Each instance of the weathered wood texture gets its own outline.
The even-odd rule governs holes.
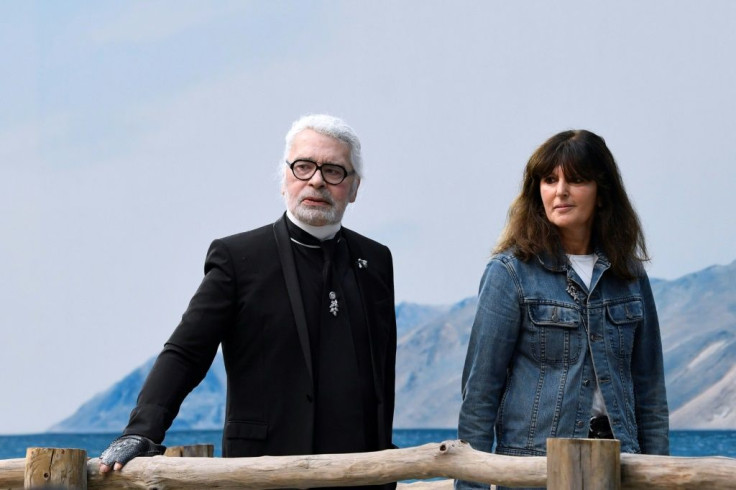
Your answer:
[[[622,475],[622,488],[647,490],[662,489],[736,489],[736,459],[723,457],[701,457],[697,458],[625,454],[621,455]]]
[[[470,480],[492,481],[511,486],[541,486],[546,482],[546,457],[521,458],[495,455],[472,450],[468,444],[456,440],[410,448],[357,454],[321,455],[244,458],[138,458],[128,463],[122,471],[104,475],[99,475],[99,459],[91,459],[88,464],[89,488],[156,488],[160,490],[176,488],[188,489],[199,488],[249,488],[253,489],[318,487],[377,484],[410,479],[424,479],[436,477],[452,478],[459,477]],[[451,483],[441,482],[439,488],[446,488]]]
[[[22,489],[23,487],[25,468],[25,458],[17,458],[13,459],[0,460],[0,489],[4,490],[9,489],[9,490]]]
[[[169,457],[213,457],[214,453],[214,445],[210,444],[195,444],[197,445],[175,446],[168,447],[164,453],[164,456]]]
[[[135,458],[122,471],[103,476],[99,474],[99,459],[89,459],[87,467],[89,489],[142,488],[163,490],[171,488],[258,488],[327,486],[346,485],[349,480],[353,485],[435,477],[464,479],[498,483],[508,486],[544,486],[547,478],[546,457],[507,457],[475,451],[461,441],[448,441],[418,447],[359,454],[244,458]],[[678,489],[734,489],[736,485],[736,459],[719,457],[691,458],[621,454],[622,489],[639,490]],[[25,459],[0,460],[0,489],[23,488]],[[406,484],[406,490],[451,490],[452,480]]]
[[[87,490],[87,454],[85,450],[79,449],[35,448],[28,448],[26,453],[24,477],[24,488],[31,489],[49,487],[57,490],[66,489],[74,489]]]
[[[620,444],[619,440],[567,439],[547,439],[547,490],[621,490]]]

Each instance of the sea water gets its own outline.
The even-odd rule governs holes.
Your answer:
[[[48,447],[86,449],[88,457],[97,457],[118,434],[62,434],[42,433],[40,434],[0,436],[0,459],[25,458],[27,447]],[[723,456],[736,458],[736,431],[671,431],[670,436],[670,449],[673,456],[701,457],[706,456]],[[400,447],[412,447],[434,442],[457,439],[456,429],[395,429],[394,434],[394,443]],[[221,444],[222,430],[199,430],[197,431],[172,431],[168,433],[164,445],[171,446],[201,444],[214,444],[216,457],[221,456]]]

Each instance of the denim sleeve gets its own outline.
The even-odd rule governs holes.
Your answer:
[[[491,452],[494,442],[494,427],[500,402],[506,382],[507,372],[514,350],[520,327],[521,316],[519,287],[512,269],[500,259],[494,258],[487,266],[480,284],[478,305],[470,337],[462,378],[462,403],[459,416],[458,437],[470,444],[473,449]],[[490,485],[463,481],[455,481],[455,489],[467,489],[471,488],[488,489]]]
[[[638,429],[638,438],[641,449],[644,454],[669,455],[669,415],[666,395],[661,338],[655,303],[648,278],[645,274],[639,279],[643,303],[645,311],[643,323],[636,333],[631,367],[636,401],[636,418]]]

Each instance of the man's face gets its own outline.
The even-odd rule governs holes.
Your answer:
[[[288,210],[301,221],[312,226],[321,226],[340,223],[348,203],[355,201],[360,180],[353,174],[346,177],[340,184],[334,185],[325,183],[319,170],[307,181],[297,179],[287,167],[282,187],[282,191]],[[350,173],[353,169],[350,160],[350,148],[347,143],[307,128],[294,137],[288,156],[288,162],[304,159],[314,161],[319,165],[329,163],[342,166]]]

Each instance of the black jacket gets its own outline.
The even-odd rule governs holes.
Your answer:
[[[223,457],[311,454],[313,441],[314,391],[309,338],[289,236],[283,216],[274,224],[214,241],[207,254],[204,278],[177,328],[165,345],[143,387],[124,433],[142,435],[160,443],[175,417],[184,398],[203,379],[221,343],[228,381],[226,419],[223,436]],[[351,265],[355,270],[368,326],[375,387],[379,449],[392,448],[396,338],[392,259],[387,247],[343,227],[342,232],[349,249]]]

